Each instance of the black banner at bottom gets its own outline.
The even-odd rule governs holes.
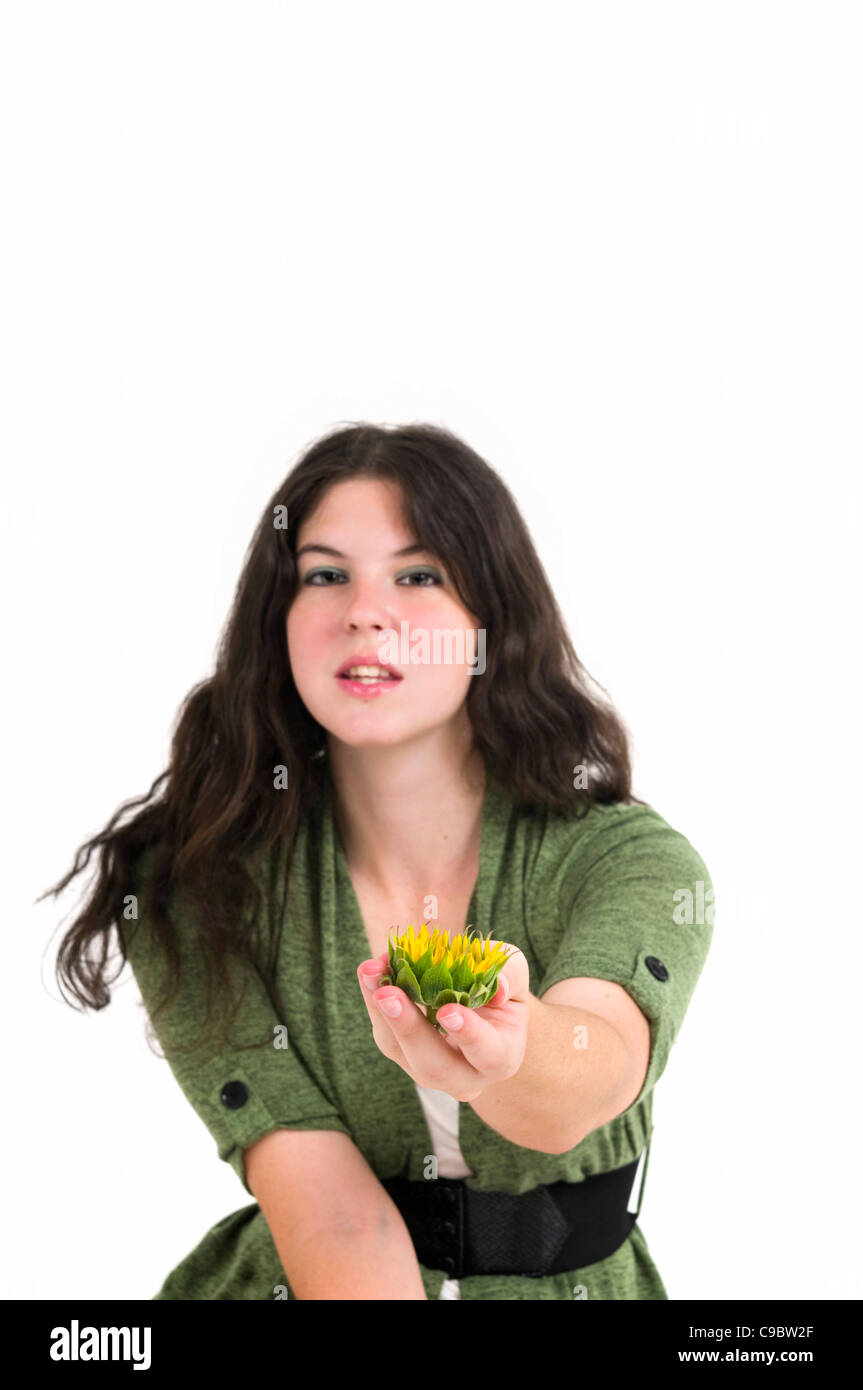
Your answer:
[[[367,1304],[365,1313],[335,1312],[327,1301],[327,1324],[318,1324],[315,1308],[299,1313],[291,1301],[261,1304],[118,1301],[10,1301],[3,1304],[6,1362],[44,1371],[60,1380],[72,1374],[98,1375],[100,1370],[158,1373],[188,1371],[259,1374],[271,1365],[276,1374],[288,1374],[302,1335],[301,1371],[325,1365],[330,1374],[343,1355],[345,1366],[371,1354],[395,1377],[432,1369],[421,1348],[433,1348],[434,1369],[467,1374],[473,1363],[470,1341],[459,1342],[453,1355],[441,1354],[441,1345],[430,1334],[459,1327],[457,1308],[455,1324],[406,1323],[381,1325]],[[577,1374],[580,1353],[608,1351],[616,1373],[627,1367],[660,1371],[675,1365],[773,1365],[806,1367],[821,1371],[843,1363],[854,1364],[859,1323],[858,1300],[606,1302],[573,1300],[562,1313],[543,1315],[543,1337],[562,1337],[562,1349]],[[509,1321],[491,1340],[483,1333],[479,1365],[487,1368],[489,1350],[506,1351],[519,1326]],[[416,1328],[423,1340],[409,1341],[399,1334]],[[555,1347],[543,1341],[543,1363]],[[462,1324],[466,1337],[478,1329]]]

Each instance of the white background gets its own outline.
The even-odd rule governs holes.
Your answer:
[[[519,502],[585,665],[610,694],[634,738],[636,787],[704,856],[718,889],[714,945],[658,1093],[641,1227],[672,1299],[859,1298],[860,993],[858,592],[861,346],[860,7],[835,3],[320,3],[19,3],[1,12],[2,216],[5,708],[4,1274],[8,1299],[149,1298],[216,1220],[250,1201],[166,1068],[148,1049],[129,971],[101,1014],[79,1014],[59,997],[53,961],[90,876],[78,877],[61,900],[33,901],[70,867],[75,849],[163,770],[179,701],[209,670],[247,545],[267,498],[310,441],[341,422],[432,420],[455,430],[499,471]]]

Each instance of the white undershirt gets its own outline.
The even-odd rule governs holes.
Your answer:
[[[461,1178],[474,1175],[466,1164],[459,1145],[458,1136],[459,1102],[447,1093],[423,1087],[415,1084],[432,1137],[434,1154],[438,1160],[437,1167],[438,1176],[448,1178]],[[458,1279],[446,1279],[438,1299],[460,1300],[460,1287]]]

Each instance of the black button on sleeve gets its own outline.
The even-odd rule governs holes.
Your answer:
[[[246,1104],[249,1094],[248,1089],[242,1081],[234,1080],[225,1084],[220,1095],[220,1100],[228,1109],[235,1110]]]
[[[669,976],[669,972],[667,968],[661,960],[654,956],[650,955],[645,958],[645,964],[653,976],[658,980],[663,981],[667,980]]]

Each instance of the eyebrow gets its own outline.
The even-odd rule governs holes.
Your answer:
[[[335,548],[318,543],[306,543],[295,553],[297,561],[304,553],[313,551],[343,559],[349,558]],[[405,547],[392,553],[391,558],[397,558],[417,553],[431,554],[422,544],[417,543]]]

